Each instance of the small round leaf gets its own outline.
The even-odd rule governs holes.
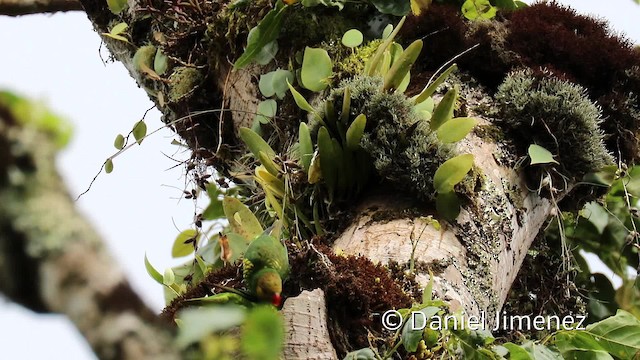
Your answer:
[[[138,144],[140,145],[147,133],[147,127],[143,120],[139,120],[134,126],[132,132]]]
[[[112,172],[113,170],[113,163],[112,159],[107,159],[104,166],[105,172],[108,174]]]
[[[342,44],[350,48],[353,48],[358,46],[362,44],[363,40],[363,35],[359,30],[355,29],[350,29],[352,30],[349,30],[343,35],[342,40]]]
[[[183,257],[193,253],[195,248],[194,244],[198,239],[200,234],[197,230],[189,229],[182,232],[178,235],[174,241],[171,254],[173,258]]]
[[[124,138],[122,134],[118,134],[114,141],[114,147],[119,150],[123,149],[124,145]]]
[[[301,80],[304,87],[312,91],[323,91],[328,85],[328,79],[333,73],[331,60],[326,50],[319,48],[314,48],[306,47],[304,54],[303,62],[301,72]]]

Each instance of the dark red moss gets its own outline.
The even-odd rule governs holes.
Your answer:
[[[325,292],[328,308],[329,325],[333,336],[332,340],[339,354],[343,355],[354,348],[369,347],[367,335],[369,330],[375,333],[382,333],[380,318],[375,315],[390,309],[396,309],[411,306],[412,300],[392,278],[388,269],[381,265],[375,265],[368,258],[351,256],[347,257],[335,255],[329,247],[317,243],[313,248],[309,248],[302,251],[294,247],[289,247],[291,275],[284,285],[283,294],[287,297],[297,296],[301,291],[319,288]],[[238,265],[225,267],[207,275],[203,281],[190,287],[185,294],[173,300],[162,312],[162,318],[172,323],[178,310],[190,305],[184,300],[211,295],[220,291],[215,288],[221,285],[239,289],[243,288],[242,275]]]
[[[227,266],[207,274],[204,280],[198,283],[191,285],[184,294],[174,299],[169,305],[165,307],[160,315],[161,318],[169,323],[174,324],[174,320],[177,312],[184,308],[189,306],[189,303],[185,300],[209,296],[223,291],[215,286],[224,286],[234,288],[242,288],[242,273],[240,267],[235,266]]]
[[[508,18],[511,23],[506,41],[509,49],[519,54],[522,65],[533,68],[542,66],[571,75],[580,84],[590,89],[596,98],[611,89],[631,66],[639,64],[640,58],[634,53],[632,42],[614,33],[605,21],[577,14],[575,10],[553,3],[537,3],[525,9],[511,13]]]
[[[640,132],[640,113],[636,96],[640,87],[632,69],[640,65],[640,55],[629,40],[613,32],[605,21],[578,14],[572,9],[551,2],[535,4],[529,7],[502,15],[492,21],[479,23],[472,23],[462,18],[457,7],[435,4],[424,15],[408,19],[401,33],[407,40],[426,36],[424,49],[416,64],[411,92],[418,91],[438,67],[464,51],[476,45],[474,49],[456,60],[461,70],[467,72],[491,90],[495,90],[509,72],[522,67],[528,67],[538,74],[543,73],[580,84],[588,90],[590,99],[602,108],[605,121],[601,126],[607,135],[606,146],[620,160],[634,164],[640,157],[640,146],[637,139]]]

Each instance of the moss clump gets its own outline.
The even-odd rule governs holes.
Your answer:
[[[578,85],[553,77],[535,76],[529,69],[510,73],[498,90],[495,96],[500,106],[505,124],[524,140],[520,143],[527,148],[532,142],[544,147],[559,157],[560,166],[565,174],[577,178],[588,172],[599,170],[605,165],[612,163],[613,159],[604,146],[603,133],[599,126],[601,119],[600,110],[588,98],[585,89]]]
[[[382,43],[382,39],[378,39],[371,41],[365,45],[358,47],[341,61],[336,64],[336,71],[339,77],[344,78],[345,75],[354,76],[364,73],[365,64],[368,59],[372,57],[378,48]]]
[[[382,79],[360,76],[343,82],[328,98],[333,101],[337,109],[341,109],[344,89],[348,87],[351,92],[351,118],[364,113],[367,117],[367,124],[361,145],[370,156],[377,171],[380,176],[393,182],[403,188],[407,188],[420,194],[422,198],[433,199],[433,175],[440,164],[452,156],[452,147],[441,143],[429,128],[429,123],[418,117],[410,100],[404,94],[381,92]]]
[[[176,67],[173,72],[169,77],[169,82],[168,101],[172,103],[180,101],[202,83],[203,78],[203,74],[197,69],[189,67]]]

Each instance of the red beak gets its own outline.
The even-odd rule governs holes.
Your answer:
[[[272,304],[277,307],[279,308],[281,306],[282,298],[280,294],[279,293],[275,293],[272,298]]]

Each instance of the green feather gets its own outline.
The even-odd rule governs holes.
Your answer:
[[[269,272],[264,270],[271,270],[276,271],[283,283],[289,273],[289,264],[287,251],[285,246],[277,239],[271,236],[263,234],[253,240],[249,245],[245,253],[243,261],[243,277],[250,291],[254,296],[256,293],[256,285],[260,277]]]

